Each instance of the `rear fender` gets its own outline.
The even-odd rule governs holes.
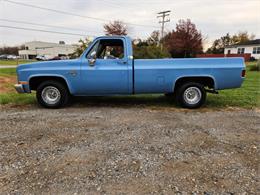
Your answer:
[[[217,89],[217,83],[215,78],[211,75],[184,75],[177,77],[174,81],[172,87],[173,85],[172,91],[174,92],[176,82],[180,79],[187,78],[210,78],[214,81],[214,85],[213,89]]]

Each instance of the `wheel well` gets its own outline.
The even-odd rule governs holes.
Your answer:
[[[209,77],[181,77],[183,78],[179,78],[175,83],[174,91],[183,84],[187,82],[194,82],[199,83],[205,86],[206,87],[214,89],[215,84],[213,78]]]
[[[40,76],[38,77],[34,77],[29,80],[29,86],[31,90],[36,90],[39,85],[43,82],[48,80],[52,80],[57,81],[63,84],[68,88],[67,84],[65,80],[66,79],[60,78],[62,77],[48,76]]]

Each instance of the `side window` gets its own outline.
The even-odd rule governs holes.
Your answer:
[[[97,59],[120,59],[124,58],[124,44],[122,40],[120,39],[104,39],[97,42],[88,53],[87,56],[88,59],[91,58],[91,54],[94,50],[96,53]]]

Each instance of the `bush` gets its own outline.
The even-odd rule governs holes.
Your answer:
[[[249,70],[252,71],[260,71],[260,58],[255,65],[250,66]]]
[[[133,47],[134,51],[134,58],[137,59],[152,59],[165,58],[169,58],[171,57],[169,53],[165,50],[167,49],[160,50],[162,49],[158,46],[154,45],[150,45],[146,46],[145,45],[143,46],[135,46]]]
[[[255,57],[250,57],[249,61],[251,62],[256,61]]]

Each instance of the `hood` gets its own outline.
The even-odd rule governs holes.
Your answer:
[[[46,61],[36,62],[25,64],[21,64],[17,66],[17,71],[24,69],[37,68],[37,67],[41,68],[50,67],[57,67],[66,65],[70,64],[79,63],[80,61],[80,59],[73,59],[71,60],[60,60]]]

